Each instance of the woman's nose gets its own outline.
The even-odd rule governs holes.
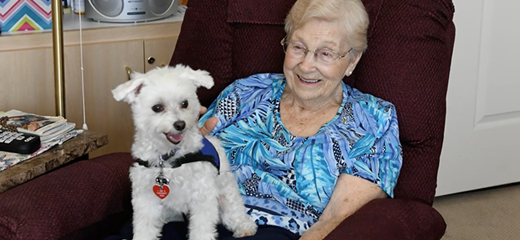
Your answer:
[[[309,50],[301,60],[300,64],[300,68],[305,71],[310,71],[315,70],[317,62],[317,60],[315,52]]]

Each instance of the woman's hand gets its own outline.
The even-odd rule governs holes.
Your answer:
[[[214,117],[210,118],[209,118],[200,129],[201,134],[205,136],[209,135],[211,132],[216,126],[218,122],[218,118]],[[203,115],[207,110],[207,108],[203,106],[201,106],[201,111],[200,109],[199,115]]]

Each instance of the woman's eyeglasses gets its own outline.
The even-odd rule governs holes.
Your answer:
[[[337,60],[345,57],[349,52],[353,50],[352,48],[344,54],[342,55],[326,47],[317,49],[313,51],[309,50],[304,46],[302,44],[290,42],[283,38],[281,44],[285,53],[295,58],[304,58],[308,52],[312,52],[316,58],[318,62],[324,64],[328,64],[332,63]]]

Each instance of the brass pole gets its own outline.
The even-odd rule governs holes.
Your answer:
[[[64,73],[64,64],[63,41],[62,16],[62,0],[54,0],[51,2],[52,12],[52,24],[53,46],[54,67],[55,89],[56,115],[65,117],[65,96]]]

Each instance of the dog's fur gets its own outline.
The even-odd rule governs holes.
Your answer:
[[[209,162],[196,162],[184,164],[177,168],[172,168],[172,163],[181,156],[198,151],[203,147],[202,138],[197,123],[201,107],[195,91],[199,87],[212,88],[213,80],[207,71],[193,70],[187,66],[179,65],[174,67],[168,66],[152,70],[145,74],[139,73],[132,74],[131,80],[116,87],[112,92],[117,101],[124,100],[131,105],[135,129],[135,134],[131,152],[134,158],[146,161],[149,167],[135,163],[130,169],[130,178],[132,182],[132,203],[134,212],[133,223],[134,238],[139,240],[158,239],[163,226],[167,221],[178,220],[183,212],[189,217],[189,240],[207,240],[216,238],[216,224],[221,223],[238,237],[255,235],[257,227],[251,217],[247,214],[235,180],[230,170],[229,162],[217,138],[206,136],[217,150],[220,161],[220,172]],[[162,199],[155,195],[152,188],[160,171],[161,156],[172,152],[176,151],[172,157],[164,162],[163,175],[170,180],[169,186],[170,192],[168,196]]]

